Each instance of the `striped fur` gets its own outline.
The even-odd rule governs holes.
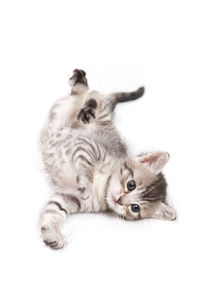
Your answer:
[[[136,92],[126,93],[116,93],[105,96],[95,91],[89,91],[86,75],[84,71],[76,69],[70,79],[71,93],[68,97],[60,99],[52,106],[47,123],[42,131],[41,138],[41,149],[45,168],[54,191],[45,208],[41,220],[41,231],[44,242],[52,248],[57,249],[64,247],[65,239],[61,233],[61,228],[69,214],[81,212],[96,212],[112,210],[117,214],[129,219],[134,219],[148,217],[155,217],[169,219],[174,219],[174,212],[164,202],[166,195],[166,183],[163,176],[157,170],[167,162],[167,156],[161,153],[143,157],[129,157],[127,146],[121,138],[113,123],[113,111],[118,103],[137,99],[143,95],[145,88],[140,88]],[[126,189],[128,180],[135,180],[137,188],[131,192]],[[139,203],[141,208],[140,214],[132,213],[131,208],[132,203]]]

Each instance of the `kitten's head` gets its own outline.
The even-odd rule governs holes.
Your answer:
[[[176,217],[174,209],[170,207],[166,204],[166,192],[167,184],[163,175],[161,172],[162,169],[169,159],[169,154],[165,152],[157,152],[151,154],[141,155],[132,160],[127,160],[122,163],[116,172],[113,173],[109,180],[108,185],[106,199],[108,205],[113,211],[127,219],[133,220],[143,218],[156,218],[170,220],[174,220]]]

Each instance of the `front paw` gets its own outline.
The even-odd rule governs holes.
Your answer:
[[[87,200],[89,198],[90,194],[87,188],[83,187],[81,187],[77,189],[80,191],[80,196],[82,200]]]
[[[81,120],[84,124],[89,123],[90,123],[93,118],[94,120],[96,116],[95,115],[95,110],[93,108],[89,107],[85,107],[82,109],[81,110],[78,115],[78,120]]]
[[[43,241],[46,245],[53,249],[57,250],[63,248],[66,243],[64,236],[60,233],[59,233],[52,229],[50,229],[44,226],[42,226],[41,229]]]

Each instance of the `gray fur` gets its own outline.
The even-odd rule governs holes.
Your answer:
[[[113,210],[116,214],[132,220],[139,218],[153,217],[169,219],[175,219],[175,214],[173,209],[164,204],[166,196],[166,182],[160,172],[170,156],[164,152],[160,152],[143,156],[131,157],[126,144],[121,138],[113,123],[114,111],[117,103],[134,100],[142,96],[145,88],[140,88],[136,92],[122,93],[116,93],[108,95],[103,95],[95,91],[89,91],[85,71],[76,69],[70,79],[71,95],[56,102],[50,110],[48,121],[41,134],[41,147],[44,165],[54,191],[43,213],[41,221],[41,231],[44,242],[49,246],[55,249],[63,248],[65,240],[61,233],[62,226],[69,214],[80,212],[95,212]],[[127,191],[127,183],[130,180],[135,180],[137,188],[133,191]],[[131,208],[131,203],[138,203],[140,207],[140,213],[132,213]]]

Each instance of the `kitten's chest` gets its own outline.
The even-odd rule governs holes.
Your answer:
[[[108,175],[101,172],[102,171],[96,170],[94,174],[93,181],[93,191],[96,199],[94,200],[98,202],[101,208],[101,210],[105,210],[107,207],[105,199],[106,193],[106,186],[108,178]]]
[[[108,177],[103,174],[97,171],[95,171],[93,178],[93,183],[91,187],[91,194],[89,198],[89,199],[81,201],[81,211],[92,212],[106,211],[108,208],[105,197],[106,195],[106,188]]]
[[[94,205],[95,203],[97,204],[96,207],[98,207],[99,205],[100,210],[105,210],[107,209],[106,196],[108,185],[108,184],[113,167],[111,163],[111,162],[108,161],[108,162],[102,165],[97,165],[93,176],[93,192],[95,196],[94,197]]]

